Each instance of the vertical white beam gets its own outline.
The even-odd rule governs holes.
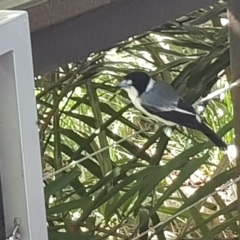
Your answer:
[[[6,234],[11,233],[13,226],[13,220],[16,216],[21,219],[20,231],[22,239],[31,240],[47,240],[46,219],[43,190],[40,153],[37,122],[36,105],[34,93],[34,84],[32,60],[28,17],[26,12],[20,11],[0,11],[0,170],[3,198]]]

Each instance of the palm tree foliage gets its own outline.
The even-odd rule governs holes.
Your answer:
[[[226,7],[224,3],[211,8],[196,12],[193,19],[185,24],[172,23],[132,38],[119,44],[113,49],[92,55],[77,63],[71,63],[51,73],[36,77],[36,95],[38,106],[40,137],[44,173],[48,183],[45,189],[45,193],[50,239],[130,239],[184,209],[213,192],[219,187],[235,177],[235,167],[230,164],[225,155],[216,148],[198,132],[179,128],[174,130],[174,135],[169,139],[164,132],[164,128],[146,117],[132,107],[125,93],[116,91],[115,86],[124,74],[137,69],[148,71],[150,75],[170,83],[187,101],[194,103],[201,97],[206,96],[210,91],[227,85],[230,77],[228,69],[229,65],[229,47],[227,26],[222,26],[219,15],[226,12]],[[163,228],[176,234],[180,239],[187,236],[208,239],[216,235],[223,236],[236,233],[237,207],[232,186],[226,191],[216,193],[200,204],[194,206],[157,228],[155,233],[152,229],[148,235],[140,236],[142,240],[152,238],[164,240]],[[232,105],[230,94],[227,93],[219,98],[209,101],[202,115],[212,128],[229,143],[233,142]],[[64,171],[48,175],[64,167]]]

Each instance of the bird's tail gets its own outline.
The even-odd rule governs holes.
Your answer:
[[[225,151],[227,151],[228,147],[226,143],[216,134],[207,126],[204,124],[202,124],[202,131],[204,134],[205,135],[218,147],[222,150]]]

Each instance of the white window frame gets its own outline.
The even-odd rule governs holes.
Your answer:
[[[34,92],[34,80],[29,25],[28,16],[26,12],[22,11],[0,11],[0,170],[4,210],[5,225],[6,237],[13,229],[13,222],[15,217],[20,218],[21,222],[20,229],[21,239],[32,240],[47,240],[47,228],[42,177],[42,171],[38,131],[37,121],[36,102]]]
[[[24,7],[30,7],[41,4],[48,1],[49,0],[0,0],[0,9],[5,9],[3,10],[10,9],[19,9],[17,10],[23,9],[27,9]]]

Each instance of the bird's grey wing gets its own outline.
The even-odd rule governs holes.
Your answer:
[[[227,144],[206,125],[202,122],[200,118],[196,113],[193,107],[182,99],[178,94],[171,86],[164,83],[158,83],[153,89],[146,93],[142,94],[140,98],[142,106],[150,113],[157,116],[162,119],[164,119],[177,124],[200,131],[206,135],[213,143],[221,149],[227,150]]]
[[[179,98],[181,98],[173,88],[169,84],[162,82],[155,82],[152,88],[148,91],[143,93],[140,97],[142,104],[145,104],[154,107],[159,108],[160,111],[168,111],[173,109],[176,108]]]
[[[193,107],[189,104],[185,102],[182,98],[175,90],[172,86],[164,82],[155,82],[152,89],[147,92],[144,92],[140,97],[141,103],[150,107],[158,109],[160,111],[177,111],[177,110],[189,112],[189,114],[195,114],[195,111]]]
[[[197,116],[195,111],[193,107],[189,104],[185,102],[175,90],[169,85],[163,82],[156,82],[153,87],[150,91],[142,94],[140,98],[142,106],[149,112],[159,117],[169,121],[177,123],[177,124],[192,128],[191,123],[194,119],[194,123]]]

